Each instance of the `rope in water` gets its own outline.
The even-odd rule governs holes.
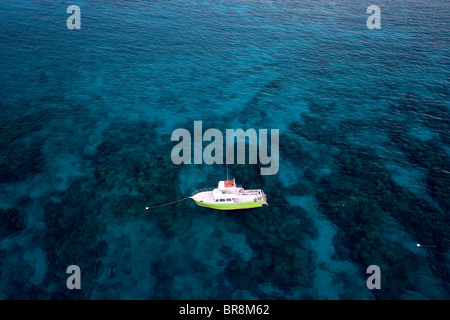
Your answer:
[[[286,205],[286,206],[290,205],[294,206],[298,206],[319,205],[325,205],[336,206],[345,207],[345,204],[340,204],[336,203],[332,204],[328,203],[305,203],[301,204],[291,203],[281,203],[279,204],[270,204],[270,206],[282,206]],[[192,197],[187,197],[182,199],[171,202],[149,207],[144,208],[147,210],[165,206],[181,202],[190,198]],[[432,245],[421,244],[417,243],[417,247],[420,248],[436,248],[436,246]],[[446,255],[448,254],[443,254]]]
[[[281,206],[285,205],[298,206],[318,205],[323,205],[338,206],[345,207],[345,204],[340,204],[336,203],[332,204],[328,203],[283,203],[281,204],[268,204],[271,206]]]
[[[271,206],[281,206],[286,205],[298,206],[317,205],[323,205],[340,206],[344,207],[346,205],[344,204],[338,204],[318,203],[309,203],[303,204],[289,203],[285,203],[283,204],[268,204]],[[144,208],[147,210],[165,206],[177,203],[183,201],[184,201],[192,197],[187,197],[185,198],[171,202],[149,207]]]
[[[173,204],[189,199],[191,197],[187,197],[185,198],[171,202],[158,205],[150,207],[146,207],[145,209],[147,210],[151,209],[165,206]]]

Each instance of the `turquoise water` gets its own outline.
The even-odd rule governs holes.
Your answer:
[[[0,54],[2,58],[0,77],[0,299],[450,299],[449,201],[450,189],[449,85],[450,55],[449,4],[444,1],[261,1],[62,1],[58,3],[21,0],[0,4]],[[280,169],[275,176],[260,176],[259,165],[229,165],[229,171],[246,188],[263,188],[270,206],[255,210],[225,213],[198,207],[190,200],[152,210],[144,208],[181,199],[196,189],[214,186],[227,175],[225,165],[174,165],[169,156],[175,144],[169,137],[176,128],[185,128],[192,133],[194,120],[203,121],[203,129],[280,129]],[[73,263],[81,268],[81,290],[66,289],[66,268]],[[74,4],[81,7],[81,30],[66,29],[67,6]],[[368,265],[381,266],[381,290],[369,290],[366,285]],[[374,4],[381,7],[381,30],[367,29],[367,6]]]

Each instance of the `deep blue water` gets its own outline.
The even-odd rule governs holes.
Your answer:
[[[1,1],[0,5],[0,170],[0,299],[450,299],[450,161],[450,88],[450,7],[448,1],[293,1],[187,1]],[[270,206],[243,212],[219,212],[197,206],[190,200],[152,210],[144,208],[185,198],[195,189],[214,186],[227,175],[225,165],[174,165],[170,157],[173,146],[170,136],[177,127],[193,131],[194,120],[202,120],[204,129],[280,129],[280,170],[275,176],[260,176],[259,165],[229,165],[230,173],[246,188],[263,188]],[[74,264],[81,267],[81,290],[66,289],[67,267]],[[81,30],[66,28],[67,6],[74,4],[81,7]],[[374,4],[381,7],[381,30],[367,29],[367,6]],[[381,271],[381,290],[366,288],[367,266],[378,265]]]

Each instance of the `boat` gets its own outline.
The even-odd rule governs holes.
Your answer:
[[[199,206],[220,210],[232,210],[256,208],[267,204],[267,198],[262,189],[245,190],[241,185],[237,186],[234,178],[233,180],[229,180],[219,181],[217,188],[209,188],[197,190],[189,197],[194,200]]]

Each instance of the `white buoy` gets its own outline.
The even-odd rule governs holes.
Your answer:
[[[436,248],[436,246],[434,245],[422,245],[418,243],[417,242],[417,247],[428,248]]]

